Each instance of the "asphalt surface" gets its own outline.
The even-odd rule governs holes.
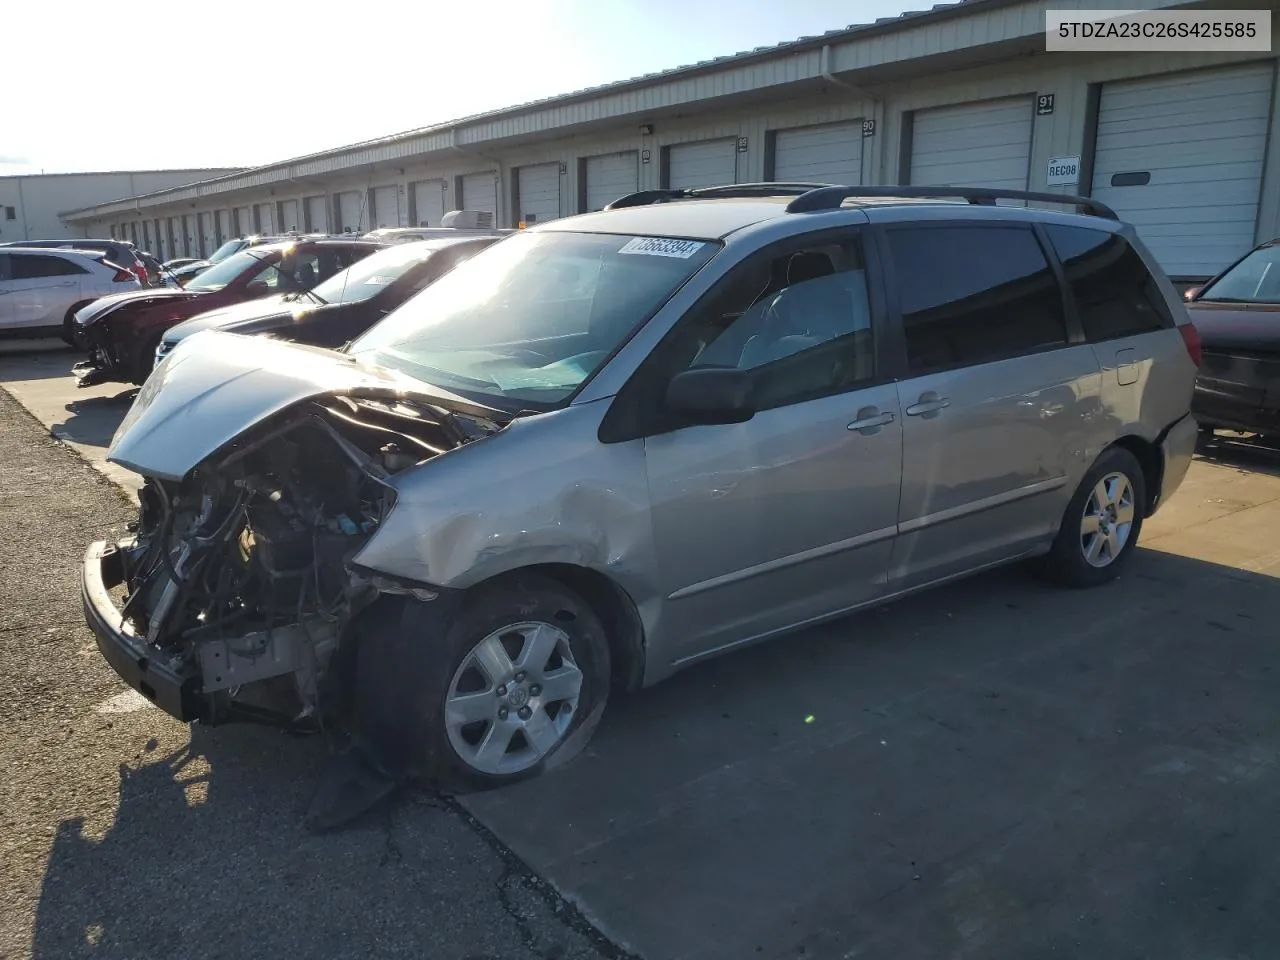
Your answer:
[[[73,449],[100,470],[112,431],[129,406],[120,389],[74,390],[65,353],[0,358],[0,383],[37,416],[39,427],[0,396],[1,599],[7,612],[0,638],[0,690],[0,836],[0,957],[295,956],[566,957],[610,955],[616,942],[649,959],[1150,957],[1162,960],[1269,960],[1280,955],[1280,818],[1280,691],[1276,670],[1280,613],[1280,453],[1222,435],[1203,449],[1181,490],[1146,526],[1132,566],[1118,583],[1089,592],[1052,589],[1018,568],[995,572],[700,666],[634,697],[615,697],[589,750],[550,777],[454,803],[408,793],[338,833],[315,838],[299,822],[326,760],[324,743],[245,728],[188,731],[127,696],[98,658],[79,617],[74,570],[84,545],[130,515],[124,497],[74,458]]]
[[[427,796],[408,794],[383,804],[343,831],[315,836],[300,822],[327,758],[323,742],[256,728],[187,729],[128,695],[98,654],[79,611],[77,564],[89,541],[121,532],[132,511],[124,494],[63,445],[0,390],[0,662],[0,958],[336,958],[425,957],[458,960],[582,960],[620,955],[462,809]]]

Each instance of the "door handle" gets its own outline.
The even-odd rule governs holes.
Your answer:
[[[950,405],[950,401],[945,398],[940,398],[935,391],[927,391],[920,396],[918,402],[906,408],[905,413],[910,416],[922,416],[928,418],[936,416],[938,412]]]
[[[59,287],[70,287],[75,286],[75,281],[65,281],[58,284]]]
[[[848,424],[847,429],[851,431],[858,431],[870,436],[870,432],[895,421],[895,415],[891,412],[879,412],[874,406],[858,410],[858,418]]]

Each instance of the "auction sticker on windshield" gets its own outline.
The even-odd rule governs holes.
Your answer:
[[[637,238],[630,239],[618,252],[622,254],[646,255],[688,259],[705,245],[699,241],[670,239],[666,238]]]

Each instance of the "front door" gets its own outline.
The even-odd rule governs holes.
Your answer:
[[[50,327],[62,325],[66,311],[80,298],[80,276],[86,272],[64,258],[46,254],[25,253],[10,255],[10,279],[7,284],[12,315],[11,324],[17,327]]]
[[[688,367],[732,366],[754,372],[757,412],[746,423],[684,426],[670,422],[644,440],[653,527],[666,600],[661,617],[674,662],[683,662],[854,606],[881,594],[895,531],[900,476],[902,424],[894,385],[879,378],[874,317],[882,315],[878,294],[869,297],[867,265],[859,233],[851,228],[764,251],[735,268],[682,322],[660,349],[665,378]]]
[[[901,316],[907,371],[899,386],[903,415],[903,485],[890,580],[895,589],[917,586],[1015,556],[1052,536],[1078,476],[1100,413],[1100,376],[1096,355],[1078,336],[1069,336],[1061,290],[1035,233],[1028,225],[950,222],[886,227],[889,286]]]

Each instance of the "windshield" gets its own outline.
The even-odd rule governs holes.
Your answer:
[[[232,256],[205,269],[187,284],[185,289],[198,292],[214,292],[222,290],[241,275],[244,271],[253,267],[262,267],[262,262],[260,258],[246,250]]]
[[[393,247],[364,258],[315,287],[313,292],[328,303],[357,303],[370,299],[417,266],[424,263],[436,251]]]
[[[1280,303],[1280,244],[1255,250],[1229,270],[1219,279],[1205,288],[1196,299],[1224,302]]]
[[[351,345],[351,354],[504,409],[550,409],[573,394],[619,346],[720,249],[712,242],[612,235],[550,232],[511,236],[468,259],[402,305]]]
[[[240,240],[230,240],[221,245],[208,259],[210,263],[218,263],[234,254],[242,249],[244,245],[244,241]]]

